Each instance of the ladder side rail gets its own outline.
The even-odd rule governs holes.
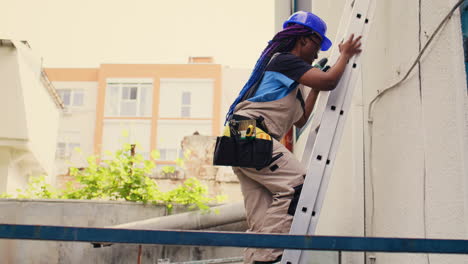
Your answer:
[[[310,129],[302,157],[301,162],[302,165],[307,168],[310,163],[310,156],[312,155],[312,151],[315,143],[320,125],[322,123],[323,117],[327,108],[327,105],[330,99],[330,91],[321,91],[319,94],[314,111],[310,125]],[[334,47],[329,61],[336,61],[339,56],[339,51]]]
[[[353,99],[354,90],[359,79],[359,74],[362,70],[362,66],[360,57],[360,53],[353,62],[356,64],[355,73],[350,81],[350,86],[347,91],[342,109],[344,112],[339,121],[328,159],[331,163],[325,169],[323,178],[317,196],[316,203],[314,204],[313,211],[317,213],[311,220],[308,230],[306,234],[310,235],[315,234],[315,230],[317,225],[323,203],[330,179],[331,175],[344,131],[348,114],[350,112]],[[367,42],[368,35],[370,28],[370,23],[366,23],[364,26],[363,38],[362,39],[363,47]],[[373,0],[370,4],[370,10],[367,17],[368,21],[372,21],[375,8],[375,3]]]
[[[308,138],[307,139],[302,156],[301,163],[306,169],[308,167],[310,158],[312,151],[318,132],[322,118],[326,108],[329,97],[330,91],[321,91],[319,94],[310,124],[308,126],[310,127],[309,132]],[[353,5],[355,0],[347,0],[341,17],[337,33],[335,38],[334,43],[338,43],[346,36],[344,30],[346,30],[351,20],[351,16],[353,9]],[[333,62],[337,60],[340,54],[339,50],[338,45],[333,45],[332,49],[330,53],[329,62]]]
[[[336,157],[338,152],[342,137],[345,128],[347,116],[350,110],[353,99],[354,90],[357,84],[361,70],[361,62],[360,55],[357,55],[352,63],[356,66],[352,68],[355,72],[352,76],[345,96],[345,100],[341,109],[344,111],[340,118],[335,134],[328,159],[330,162],[329,166],[326,166],[317,197],[313,210],[316,214],[311,219],[307,232],[308,235],[315,234],[315,229],[316,229],[325,197]],[[366,22],[363,29],[362,38],[363,47],[367,42],[368,35],[370,28],[370,23]],[[369,10],[365,21],[372,21],[375,8],[375,2],[371,1],[369,4]],[[300,252],[299,264],[306,264],[307,260],[302,251],[296,250]],[[308,257],[310,257],[309,253]]]
[[[319,132],[317,136],[317,143],[313,148],[308,169],[306,178],[303,189],[308,191],[302,193],[297,207],[290,234],[306,234],[311,222],[312,215],[315,214],[312,209],[315,205],[325,168],[328,158],[334,135],[333,131],[336,131],[340,115],[340,111],[336,109],[342,109],[343,101],[352,76],[352,68],[347,67],[341,81],[336,89],[330,93],[330,95]],[[367,15],[369,3],[369,0],[356,2],[354,7],[351,13],[348,34],[353,33],[359,36],[363,31],[364,19]],[[284,255],[282,263],[298,263],[303,252],[287,250]]]
[[[324,114],[319,132],[316,139],[316,143],[313,148],[306,174],[307,175],[304,183],[303,190],[307,190],[307,192],[302,192],[296,211],[290,233],[297,235],[306,233],[310,218],[315,215],[312,209],[316,199],[320,186],[322,180],[322,176],[326,166],[330,165],[327,159],[333,141],[334,135],[333,131],[336,131],[337,126],[340,115],[336,107],[335,102],[339,98],[338,93],[344,91],[338,91],[340,92],[331,93],[328,106]],[[351,76],[351,72],[347,69],[342,78],[342,83],[347,83]],[[346,89],[347,85],[338,85],[337,89]],[[331,110],[333,106],[335,110]]]
[[[306,188],[308,190],[301,196],[306,196],[307,200],[301,197],[303,201],[308,201],[315,200],[314,196],[317,192],[319,184],[321,180],[321,176],[327,164],[327,160],[339,120],[341,116],[341,110],[349,87],[349,83],[354,75],[355,69],[347,67],[337,88],[331,92],[327,106],[325,111],[320,130],[317,136],[317,143],[313,148],[310,165],[307,171],[307,175],[311,175],[314,177],[306,177],[305,184],[312,189]],[[352,33],[362,33],[362,25],[357,24]],[[297,211],[302,211],[302,215],[309,215],[311,211],[307,212],[309,208],[297,208]],[[351,60],[349,64],[354,64],[359,57],[358,55]],[[291,234],[300,234],[298,233],[292,233],[297,230],[292,230]],[[317,183],[312,185],[311,182]],[[302,225],[301,229],[305,229]],[[296,216],[295,219],[300,218]]]
[[[330,180],[336,156],[338,152],[345,126],[347,117],[349,110],[344,112],[339,121],[336,130],[329,155],[327,161],[330,161],[329,165],[325,167],[323,177],[318,190],[316,201],[313,207],[314,216],[312,218],[306,234],[315,234],[315,229],[319,219],[321,210],[327,190],[328,184]],[[351,98],[353,90],[356,85],[356,81],[354,80],[350,82],[350,89],[348,89],[348,93],[351,93]],[[350,109],[346,107],[342,107],[345,109]]]
[[[306,176],[303,187],[303,190],[308,190],[302,192],[298,203],[291,227],[290,234],[294,235],[305,234],[307,232],[311,218],[316,215],[312,210],[315,204],[325,169],[325,166],[329,166],[331,164],[327,164],[327,159],[334,136],[334,132],[326,133],[327,132],[336,130],[339,117],[339,112],[335,106],[335,110],[332,110],[331,106],[334,105],[338,96],[332,92],[323,117],[321,126],[316,138],[316,143],[313,147],[312,154],[310,157],[309,166],[306,172]],[[300,255],[303,254],[299,251],[286,250],[282,259],[287,259],[286,263],[298,263]],[[349,70],[345,72],[342,78],[343,84],[350,78]],[[339,86],[335,89],[346,89],[346,86],[342,87]]]
[[[334,115],[337,108],[336,107],[340,98],[339,94],[344,92],[342,90],[347,88],[347,84],[350,78],[350,70],[347,66],[337,87],[333,91],[321,92],[320,94],[325,99],[320,102],[323,103],[319,106],[317,118],[315,112],[314,115],[315,120],[312,120],[314,126],[312,126],[308,136],[302,159],[302,163],[307,169],[306,175],[321,175],[324,167],[319,164],[312,165],[316,161],[311,157],[316,157],[319,155],[324,158],[328,155],[328,150],[333,137],[333,132],[323,134],[320,134],[320,131],[334,131],[336,126],[335,120],[329,117]],[[305,186],[319,186],[320,180],[314,177],[314,183],[305,183],[311,181],[307,176],[304,185]],[[339,51],[335,49],[332,57],[335,61],[338,57]],[[295,233],[289,232],[292,234],[300,234],[303,232]],[[333,105],[335,110],[331,110]],[[316,145],[314,142],[320,142]],[[336,115],[335,119],[339,118]],[[318,121],[320,117],[320,123]],[[315,191],[310,193],[316,193]]]
[[[310,158],[318,133],[323,117],[325,111],[329,100],[330,92],[328,91],[321,91],[318,98],[316,102],[316,106],[313,113],[312,119],[309,125],[310,127],[309,134],[308,134],[301,160],[301,164],[306,168],[309,166]]]

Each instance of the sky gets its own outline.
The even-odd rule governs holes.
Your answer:
[[[266,0],[118,0],[0,0],[1,11],[0,18],[0,39],[10,39],[27,40],[36,54],[43,58],[43,67],[68,67],[72,68],[95,67],[105,63],[149,63],[187,63],[189,56],[213,56],[215,63],[238,68],[252,68],[260,54],[274,34],[274,1]]]

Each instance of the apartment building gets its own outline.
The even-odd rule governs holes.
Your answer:
[[[205,135],[215,135],[220,131],[221,121],[221,65],[209,63],[191,63],[183,65],[174,65],[170,64],[160,65],[104,64],[94,69],[46,69],[48,75],[65,103],[65,110],[62,116],[57,147],[57,158],[64,159],[75,158],[74,149],[78,147],[85,153],[105,154],[105,151],[115,151],[125,142],[138,144],[137,151],[147,158],[152,150],[158,149],[161,155],[160,161],[170,163],[182,155],[180,144],[183,137],[194,133]]]
[[[188,64],[103,64],[96,68],[47,68],[46,72],[64,103],[65,109],[62,113],[58,135],[56,156],[57,174],[67,175],[69,166],[82,167],[86,166],[86,157],[92,154],[104,155],[119,149],[123,143],[137,144],[136,151],[146,158],[150,157],[151,150],[159,150],[160,156],[156,163],[162,165],[175,165],[178,158],[183,158],[182,141],[184,137],[195,134],[209,136],[216,136],[220,134],[224,123],[224,114],[251,72],[246,69],[234,69],[213,63],[211,57],[190,57]],[[238,185],[228,192],[234,193],[238,191]]]

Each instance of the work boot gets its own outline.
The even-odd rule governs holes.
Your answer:
[[[281,262],[282,256],[281,254],[279,257],[278,255],[278,258],[272,261],[254,261],[254,263],[252,264],[279,264]]]

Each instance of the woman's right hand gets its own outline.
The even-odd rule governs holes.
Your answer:
[[[348,59],[361,52],[362,50],[360,49],[361,45],[360,39],[361,41],[362,36],[360,36],[355,39],[354,38],[354,34],[351,34],[351,35],[347,41],[343,43],[343,42],[339,44],[339,50],[342,55],[347,57]]]
[[[341,54],[336,62],[326,73],[316,68],[313,68],[308,71],[299,79],[299,83],[303,84],[309,87],[311,87],[316,91],[329,91],[333,90],[337,86],[340,79],[345,70],[347,64],[350,59],[355,55],[361,52],[361,41],[361,35],[354,40],[354,35],[351,35],[347,41],[339,44],[339,49]]]

